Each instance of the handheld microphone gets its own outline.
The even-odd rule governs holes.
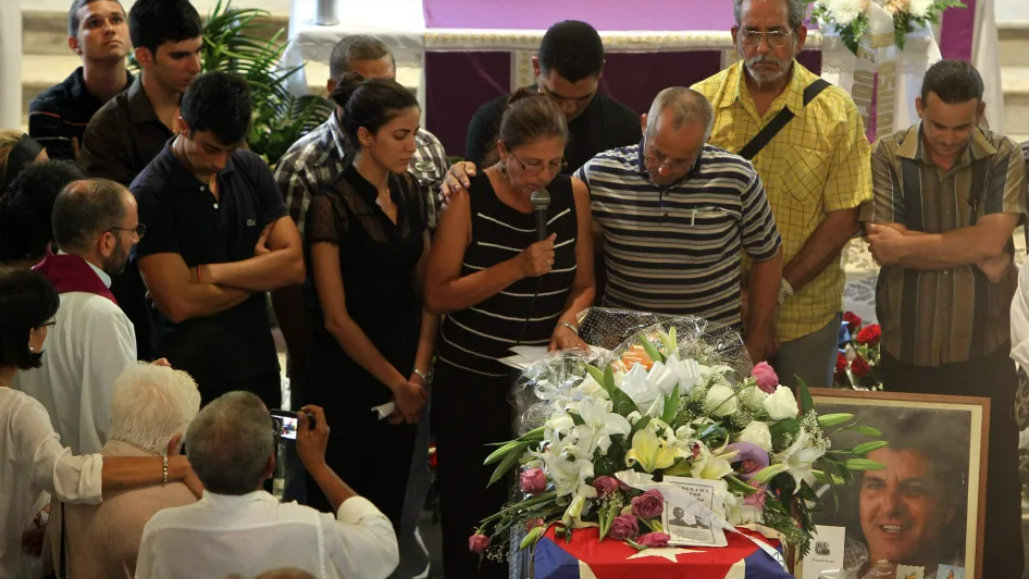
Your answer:
[[[547,226],[547,210],[551,200],[549,192],[544,189],[540,189],[532,192],[530,199],[535,211],[537,236],[537,241],[543,241],[548,237]]]

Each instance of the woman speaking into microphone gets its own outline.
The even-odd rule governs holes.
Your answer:
[[[478,556],[468,552],[468,537],[481,519],[499,510],[506,499],[506,484],[486,488],[493,468],[482,465],[489,452],[485,444],[511,439],[510,369],[499,362],[514,345],[548,346],[552,349],[586,348],[578,336],[577,315],[592,304],[594,293],[590,206],[586,185],[561,173],[568,130],[563,112],[549,97],[523,88],[512,95],[501,122],[493,164],[473,178],[468,192],[453,193],[443,213],[429,257],[425,292],[428,311],[446,315],[439,334],[432,409],[437,438],[439,485],[442,512],[444,573],[449,578],[507,577],[507,566],[485,559],[480,570]],[[545,209],[544,232],[538,231],[534,203],[541,207],[548,192],[550,200]]]

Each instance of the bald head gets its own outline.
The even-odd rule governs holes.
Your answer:
[[[670,87],[661,91],[654,100],[647,116],[646,132],[648,139],[652,139],[658,130],[672,129],[679,130],[694,123],[702,123],[705,143],[710,135],[714,117],[713,108],[703,95],[689,88],[681,87]]]
[[[126,219],[129,212],[135,210],[135,201],[130,191],[121,184],[105,179],[84,179],[71,182],[59,193],[54,205],[52,220],[55,241],[59,248],[68,253],[78,254],[91,249],[99,236],[121,225]]]

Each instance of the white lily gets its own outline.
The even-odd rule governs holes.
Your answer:
[[[636,363],[632,368],[623,378],[619,387],[624,392],[629,396],[638,407],[644,407],[649,405],[652,401],[660,396],[660,391],[653,387],[652,383],[648,382],[648,374],[646,368],[641,364]]]
[[[650,473],[657,469],[668,468],[679,458],[688,454],[682,443],[676,439],[675,434],[668,426],[659,420],[652,420],[647,426],[633,435],[631,448],[626,455],[626,465],[630,467],[638,463],[645,472]],[[663,426],[663,436],[658,436],[657,429]]]
[[[588,397],[597,397],[605,399],[609,399],[608,393],[603,388],[588,372],[586,376],[579,385],[573,388],[573,398],[581,399]]]
[[[703,443],[697,442],[700,452],[693,460],[691,471],[692,477],[713,480],[719,480],[733,472],[730,461],[735,455],[736,451],[719,455],[714,454]]]
[[[544,440],[548,442],[553,441],[559,441],[570,433],[574,429],[575,425],[574,421],[568,414],[562,413],[553,415],[545,424]]]
[[[593,456],[585,447],[584,441],[579,440],[577,444],[566,442],[562,444],[557,448],[551,447],[544,453],[543,458],[546,470],[554,484],[558,496],[574,495],[579,496],[595,496],[596,490],[585,484],[586,480],[594,476]]]
[[[589,429],[589,448],[591,453],[596,449],[600,450],[601,454],[606,454],[611,444],[611,436],[618,434],[628,436],[631,430],[631,425],[626,418],[616,413],[611,412],[613,405],[611,401],[597,398],[586,398],[579,404],[580,416],[586,424],[576,427],[576,431],[582,430],[584,435],[586,431],[585,427]]]
[[[805,481],[810,485],[814,485],[815,477],[813,473],[813,463],[826,453],[825,449],[812,445],[812,436],[801,428],[796,440],[790,447],[775,455],[775,462],[781,463],[783,470],[792,476],[796,483],[795,493],[801,489],[801,481]]]

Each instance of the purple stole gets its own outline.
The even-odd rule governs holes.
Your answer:
[[[83,258],[73,255],[55,255],[48,250],[46,257],[32,268],[41,274],[51,282],[59,294],[71,292],[83,292],[90,293],[107,298],[117,305],[117,300],[90,265]]]

